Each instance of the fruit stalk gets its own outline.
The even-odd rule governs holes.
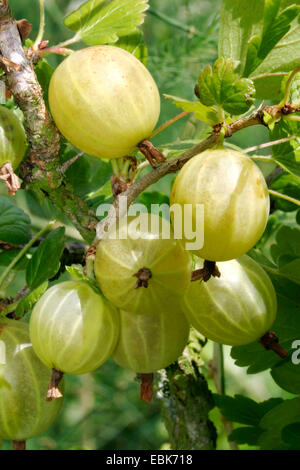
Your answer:
[[[26,441],[12,441],[13,450],[26,450]]]
[[[274,332],[270,331],[269,331],[259,340],[260,344],[267,350],[271,350],[275,352],[278,356],[282,358],[286,358],[288,355],[288,351],[283,348],[279,343],[278,337],[277,336]]]
[[[54,399],[60,398],[63,396],[58,387],[60,382],[62,379],[64,374],[60,371],[54,368],[53,368],[46,398],[46,401],[51,401]]]

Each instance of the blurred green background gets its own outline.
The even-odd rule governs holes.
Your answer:
[[[27,443],[28,449],[99,449],[114,450],[152,449],[168,448],[168,437],[159,415],[159,402],[153,401],[150,405],[139,400],[139,385],[134,374],[119,367],[110,360],[96,372],[81,376],[67,376],[65,401],[62,413],[57,421],[49,431]],[[169,2],[150,0],[151,10],[147,15],[143,28],[149,52],[148,67],[156,80],[161,94],[166,93],[194,100],[193,90],[198,74],[207,63],[213,63],[217,56],[218,23],[221,0],[173,0]],[[290,396],[275,385],[267,372],[248,377],[244,370],[236,367],[229,356],[229,348],[225,350],[226,360],[227,394],[243,393],[254,399],[261,400],[267,399],[271,396]],[[49,39],[52,46],[71,37],[71,33],[64,26],[63,21],[64,15],[82,4],[83,0],[46,0],[46,30],[45,39]],[[16,203],[25,210],[31,218],[34,229],[39,229],[45,225],[45,218],[52,218],[52,209],[46,201],[42,207],[33,194],[25,194],[21,189],[16,196]],[[200,137],[203,130],[202,126],[184,118],[157,137],[156,144],[167,144],[183,137],[188,138]],[[33,31],[30,38],[34,40],[38,30],[39,16],[38,0],[9,0],[16,19],[27,18],[33,25]],[[266,128],[257,127],[245,129],[230,139],[232,143],[245,148],[268,140]],[[229,449],[218,410],[213,410],[211,415],[219,432],[218,449]],[[162,97],[162,110],[159,125],[180,112],[173,104]],[[169,175],[150,189],[164,192],[168,195],[174,175]],[[212,346],[209,342],[202,353],[206,365],[212,354]],[[72,227],[68,227],[67,234],[70,240],[79,240],[79,235]],[[13,285],[15,290],[24,285],[22,274],[19,274]],[[48,60],[55,67],[62,58],[52,55]],[[3,183],[0,183],[0,194],[7,195]],[[10,448],[11,443],[5,442],[2,449]],[[203,373],[208,374],[208,366],[204,366]],[[209,385],[214,391],[214,385],[210,379]],[[89,159],[93,169],[93,158]],[[264,168],[265,173],[270,168]]]

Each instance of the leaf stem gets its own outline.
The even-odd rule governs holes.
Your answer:
[[[224,363],[224,358],[223,345],[222,345],[218,343],[214,343],[214,359],[213,361],[215,370],[214,371],[214,379],[218,393],[222,394],[223,395],[226,393],[225,388],[225,384]]]
[[[52,47],[54,48],[65,48],[70,45],[80,41],[81,39],[80,35],[76,33],[73,37],[65,41],[60,43],[55,46]]]
[[[249,157],[253,160],[267,162],[274,162],[274,159],[270,156],[256,155],[254,155]]]
[[[118,163],[118,159],[111,159],[111,164],[113,171],[114,175],[119,176],[120,174],[120,169]]]
[[[282,108],[284,106],[288,103],[289,99],[291,84],[293,79],[298,72],[300,72],[300,66],[298,66],[292,71],[286,83],[285,88],[285,92],[284,96],[282,100],[279,104],[278,107]]]
[[[269,189],[269,193],[274,196],[281,198],[290,202],[296,205],[300,206],[300,201],[287,195],[283,194],[273,190]]]
[[[153,138],[157,135],[163,131],[168,127],[177,121],[190,114],[190,112],[184,111],[173,118],[169,120],[163,124],[153,132],[152,133],[149,138],[149,140]]]
[[[44,34],[45,26],[45,15],[44,4],[44,0],[37,0],[39,1],[40,13],[40,21],[38,34],[35,41],[33,45],[33,49],[36,49],[39,43],[40,44],[42,42]]]
[[[0,277],[0,287],[1,287],[6,277],[9,273],[14,267],[28,251],[35,242],[42,236],[51,229],[56,222],[57,221],[51,221],[48,225],[38,232],[24,247],[6,268]]]
[[[298,121],[299,123],[300,119],[300,116],[296,115],[290,115],[286,116],[282,116],[284,117],[282,119],[286,121]]]

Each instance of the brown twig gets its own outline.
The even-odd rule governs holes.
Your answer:
[[[95,245],[100,241],[113,223],[115,223],[116,218],[122,218],[131,204],[145,189],[158,181],[167,174],[176,172],[184,166],[184,164],[194,156],[212,147],[217,144],[221,128],[219,125],[212,133],[209,137],[186,151],[176,158],[172,158],[162,163],[151,172],[146,174],[138,180],[123,193],[115,199],[114,203],[106,218],[99,223],[96,228],[97,233],[94,242]],[[239,119],[229,125],[226,125],[225,138],[229,138],[235,133],[247,127],[255,125],[267,125],[264,121],[264,111],[276,118],[280,119],[281,113],[280,109],[275,105],[273,106],[268,106],[264,108],[260,107],[248,116]],[[126,198],[126,204],[120,204],[121,198]],[[293,113],[295,110],[291,110]]]

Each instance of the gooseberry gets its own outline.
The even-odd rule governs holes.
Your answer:
[[[106,361],[113,351],[117,342],[119,333],[119,312],[100,295],[95,292],[85,281],[66,281],[50,287],[34,307],[30,321],[30,337],[35,351],[39,358],[49,367],[65,373],[76,374],[82,374],[94,370]]]
[[[177,307],[179,300],[189,285],[191,268],[191,255],[185,251],[180,240],[175,239],[169,222],[155,214],[143,213],[137,216],[126,217],[112,227],[103,240],[99,243],[96,254],[94,268],[97,281],[103,294],[115,305],[123,310],[135,313],[146,314],[156,313],[163,305],[171,311]]]
[[[51,374],[51,370],[42,363],[34,352],[29,336],[28,324],[21,321],[1,319],[0,328],[0,439],[19,441],[24,441],[42,433],[51,426],[57,417],[63,402],[61,398],[50,403],[46,402],[45,398]]]
[[[268,190],[265,180],[260,170],[252,160],[240,152],[226,149],[218,149],[216,150],[209,150],[197,155],[184,165],[177,177],[172,189],[171,204],[179,204],[183,211],[191,212],[191,227],[195,230],[196,224],[203,223],[204,241],[203,247],[192,251],[202,258],[212,261],[224,261],[237,258],[250,250],[262,236],[268,219],[270,204]],[[196,220],[196,208],[197,204],[204,206],[204,215],[203,220]],[[186,234],[185,219],[181,218],[184,222],[182,227],[183,238],[190,243],[193,239],[187,239]]]
[[[178,359],[184,348],[187,342],[189,334],[189,325],[182,311],[177,308],[172,311],[168,310],[159,310],[152,314],[146,314],[136,315],[123,311],[120,312],[121,322],[121,332],[119,341],[112,357],[118,364],[135,372],[140,373],[151,373],[166,367]]]
[[[276,317],[277,305],[276,294],[272,282],[262,267],[245,254],[240,259],[217,263],[221,276],[217,278],[211,277],[207,282],[199,281],[191,282],[189,288],[184,297],[182,305],[185,315],[194,328],[211,340],[222,344],[233,345],[243,345],[261,338],[271,327]],[[203,260],[197,259],[196,268],[202,268]]]
[[[59,130],[72,144],[81,150],[93,156],[105,158],[116,158],[125,156],[132,152],[141,141],[149,137],[157,122],[160,112],[160,96],[156,85],[151,75],[144,65],[130,53],[120,48],[113,46],[104,45],[90,47],[74,52],[57,67],[51,79],[49,90],[49,102],[52,115]]]

